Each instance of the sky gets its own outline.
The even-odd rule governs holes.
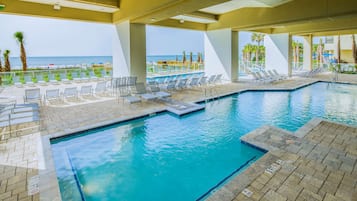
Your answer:
[[[109,24],[93,23],[78,21],[52,19],[33,17],[0,14],[0,24],[1,28],[0,35],[0,50],[10,49],[12,58],[20,55],[19,46],[14,39],[13,34],[18,31],[23,31],[25,38],[25,45],[27,56],[112,56],[112,39],[115,33],[114,25]],[[170,28],[154,26],[147,26],[146,30],[147,34],[147,55],[181,55],[183,51],[196,53],[204,51],[204,32],[191,30]],[[240,48],[250,41],[250,33],[244,32],[239,32]]]

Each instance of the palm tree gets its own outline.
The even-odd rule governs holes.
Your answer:
[[[265,34],[257,33],[253,33],[251,37],[251,39],[253,42],[257,42],[258,48],[256,48],[256,62],[260,61],[259,60],[259,56],[260,52],[258,51],[260,51],[259,46],[260,48],[260,41],[261,43],[264,39]]]
[[[186,61],[186,54],[184,50],[183,53],[182,63],[185,63]]]
[[[5,50],[3,54],[5,62],[5,70],[6,72],[10,72],[11,70],[11,68],[9,58],[10,50]]]
[[[14,36],[18,43],[19,43],[20,47],[20,56],[22,63],[23,67],[23,71],[26,71],[27,69],[26,52],[25,53],[24,42],[24,36],[22,32],[15,32]]]

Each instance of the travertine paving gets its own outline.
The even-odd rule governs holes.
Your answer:
[[[146,101],[140,104],[127,104],[112,96],[99,96],[95,98],[81,99],[71,102],[46,105],[41,106],[41,120],[40,129],[33,124],[29,130],[29,125],[22,125],[18,128],[26,128],[26,131],[22,130],[6,135],[0,142],[0,200],[61,200],[49,142],[50,138],[67,134],[144,115],[164,111],[166,106],[162,103]],[[187,89],[173,92],[172,98],[186,102],[197,102],[249,89],[294,89],[316,81],[316,79],[304,78],[296,78],[265,85],[248,82],[229,83],[203,88]],[[350,175],[356,170],[351,168],[349,157],[356,155],[356,144],[355,139],[344,135],[337,136],[332,133],[330,137],[315,135],[308,135],[302,139],[314,143],[320,142],[321,146],[327,143],[336,150],[344,150],[347,163],[335,164],[333,152],[329,152],[322,162],[326,162],[324,171],[328,171],[328,177],[333,171],[327,167],[338,166],[338,171],[343,171],[342,183],[347,170],[351,170]],[[239,176],[249,181],[256,177],[249,175],[265,175],[259,170],[280,158],[286,161],[298,161],[291,164],[293,165],[316,163],[320,153],[311,152],[311,158],[304,158],[307,162],[300,162],[299,158],[303,158],[303,151],[293,152],[288,152],[277,149],[267,154],[244,173]],[[0,92],[0,96],[13,96],[21,103],[25,88],[8,87]],[[63,88],[72,86],[67,84],[40,86],[42,92],[50,88]],[[285,187],[278,191],[272,191],[261,196],[275,196],[274,200],[279,195],[284,196],[283,192]],[[233,199],[242,197],[237,193],[235,197],[223,186],[224,197],[229,197]],[[244,188],[247,183],[239,179],[234,189]],[[331,81],[331,74],[322,75],[317,79]],[[350,82],[356,82],[356,76],[352,77],[348,76],[341,81]],[[323,198],[335,198],[340,184],[336,188],[336,193],[330,195],[326,193]],[[293,143],[285,149],[294,150]],[[298,195],[310,195],[307,191],[302,194],[301,190]],[[88,83],[76,84],[76,86],[87,85]],[[342,159],[342,155],[337,155],[338,160]],[[341,189],[338,194],[344,194]],[[342,147],[340,142],[347,146]],[[268,179],[262,176],[261,180]],[[235,177],[232,181],[238,180]],[[257,196],[258,192],[252,195]]]
[[[315,119],[306,125],[304,129],[309,131],[301,138],[284,130],[268,126],[263,127],[252,132],[242,137],[241,140],[245,142],[269,151],[264,157],[215,193],[208,200],[252,200],[257,201],[272,200],[295,201],[306,200],[347,201],[352,201],[357,199],[357,132],[357,128]],[[299,136],[303,133],[299,131]]]

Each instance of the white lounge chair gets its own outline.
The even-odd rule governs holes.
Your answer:
[[[179,80],[178,81],[176,88],[178,89],[182,89],[186,88],[187,80],[186,78],[183,78]]]
[[[144,84],[145,83],[136,83],[135,88],[133,92],[135,94],[141,97],[142,99],[147,100],[153,100],[159,97],[151,93],[148,93]]]
[[[86,73],[85,72],[81,72],[80,75],[80,79],[81,81],[85,81],[85,82],[89,81],[89,78],[88,78]]]
[[[78,72],[73,71],[71,74],[72,76],[72,80],[76,82],[80,82],[81,80],[82,79],[78,76]]]
[[[287,76],[279,74],[276,69],[273,69],[272,72],[277,76],[281,77],[283,79],[287,79]]]
[[[151,84],[150,86],[149,84],[150,90],[153,94],[159,98],[166,98],[171,96],[171,94],[167,92],[161,91],[158,85],[156,84]]]
[[[60,75],[61,82],[66,83],[70,83],[70,81],[67,77],[67,73],[65,72],[61,72]]]
[[[94,88],[94,93],[97,94],[105,95],[107,92],[107,82],[105,81],[100,81],[102,82],[98,82],[96,85],[95,90]]]
[[[56,101],[63,102],[60,92],[60,90],[58,89],[47,89],[45,93],[44,98],[45,104],[47,100],[50,104],[51,101]]]
[[[81,97],[88,96],[93,96],[93,92],[92,87],[91,85],[87,85],[85,86],[81,86],[80,91],[79,93]]]
[[[24,103],[39,103],[40,105],[42,104],[42,100],[40,92],[40,88],[36,88],[32,89],[25,89],[25,94],[23,98],[24,98]]]
[[[63,94],[63,99],[67,99],[66,100],[71,98],[78,99],[78,94],[77,87],[73,87],[69,88],[65,88]]]

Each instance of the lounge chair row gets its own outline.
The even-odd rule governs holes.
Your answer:
[[[13,126],[19,124],[35,122],[39,122],[40,121],[40,117],[39,108],[37,104],[16,104],[16,101],[10,100],[7,102],[2,102],[0,105],[0,128],[4,129],[8,127],[9,128],[9,132],[11,135],[12,127]],[[4,135],[2,135],[2,140],[4,137]],[[3,134],[6,132],[2,132]]]
[[[287,76],[279,74],[275,69],[271,70],[270,70],[258,72],[252,72],[253,78],[254,76],[254,81],[259,82],[269,83],[286,79],[288,78]]]
[[[91,81],[89,80],[95,81],[101,79],[108,79],[112,76],[107,74],[106,70],[102,70],[100,76],[96,76],[94,72],[95,71],[89,71],[89,76],[87,76],[87,73],[82,71],[81,72],[75,71],[73,71],[69,74],[71,74],[71,79],[68,78],[68,73],[64,71],[58,73],[59,78],[58,80],[57,73],[53,72],[48,73],[48,78],[47,82],[44,78],[44,74],[42,73],[37,73],[25,74],[24,73],[23,78],[25,85],[33,86],[36,84],[42,85],[46,85],[47,83],[54,84],[59,84],[60,81],[64,83],[70,83],[71,81],[80,82]],[[13,75],[12,79],[14,85],[19,87],[23,86],[23,82],[20,81],[20,76]],[[36,78],[36,82],[32,81],[35,80],[32,78]]]
[[[79,97],[92,96],[95,94],[99,95],[107,93],[107,82],[105,81],[100,81],[102,82],[97,82],[95,87],[93,89],[92,85],[86,85],[82,86],[78,89],[77,87],[72,87],[64,88],[62,92],[60,89],[47,89],[43,95],[41,93],[40,88],[27,89],[25,90],[24,101],[26,103],[39,103],[40,105],[43,103],[49,103],[53,101],[63,101],[66,99],[73,98],[78,99]]]
[[[222,82],[222,74],[217,74],[219,75],[212,75],[208,77],[206,76],[197,77],[193,77],[185,78],[187,77],[173,79],[175,78],[168,78],[164,81],[160,83],[161,82],[152,81],[147,84],[151,85],[156,84],[160,86],[160,87],[169,91],[174,90],[179,90],[187,88],[203,87],[208,86],[212,86]]]

